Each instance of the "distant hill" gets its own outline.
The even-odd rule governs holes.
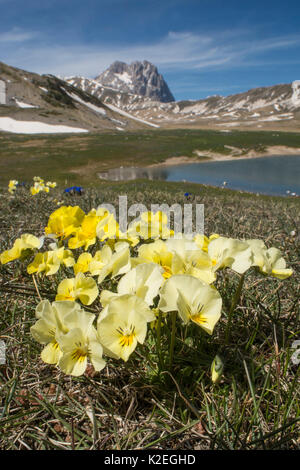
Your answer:
[[[148,61],[134,62],[129,66],[121,62],[115,62],[104,72],[94,79],[83,77],[70,77],[65,80],[69,83],[97,97],[105,104],[111,104],[139,118],[146,120],[162,127],[213,128],[221,130],[240,129],[271,129],[296,130],[300,129],[300,81],[295,81],[290,84],[282,84],[266,87],[255,88],[245,92],[225,97],[221,96],[212,96],[204,99],[196,100],[175,101],[171,99],[163,100],[160,92],[150,94],[152,84],[151,79],[151,73],[145,74],[145,70],[158,70]],[[132,70],[143,76],[142,82],[136,83],[134,79],[135,75]]]
[[[277,130],[300,131],[300,81],[266,87],[255,88],[245,92],[225,97],[221,96],[212,96],[201,100],[169,101],[173,96],[157,77],[161,77],[154,66],[148,62],[134,62],[129,66],[121,62],[116,62],[107,70],[94,79],[82,77],[69,77],[64,80],[51,75],[40,75],[12,67],[0,62],[0,130],[23,133],[56,132],[116,132],[149,128],[206,128],[229,132],[234,129],[251,130]],[[144,79],[139,81],[132,78],[142,74]],[[138,64],[143,64],[141,69]]]
[[[98,98],[79,88],[74,87],[66,82],[52,75],[40,75],[12,67],[0,62],[0,130],[22,133],[65,132],[116,131],[133,130],[141,128],[157,127],[152,123],[148,123],[117,108],[104,103]]]

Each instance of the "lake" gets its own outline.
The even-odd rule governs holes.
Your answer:
[[[99,175],[99,177],[114,181],[133,180],[139,178],[143,178],[152,180],[177,181],[183,181],[204,184],[221,187],[225,181],[227,188],[271,195],[287,195],[293,193],[300,195],[300,155],[283,155],[224,161],[219,161],[163,166],[163,165],[149,168],[123,167],[109,170],[105,173]]]

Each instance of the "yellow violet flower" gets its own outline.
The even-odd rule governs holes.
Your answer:
[[[280,250],[274,247],[270,247],[266,252],[266,257],[264,265],[261,268],[261,272],[264,274],[270,275],[279,279],[285,279],[289,277],[293,274],[293,269],[286,269],[286,262],[282,256]]]
[[[89,267],[91,262],[93,259],[92,255],[89,253],[82,253],[78,258],[76,263],[75,263],[73,267],[75,275],[76,275],[80,272],[85,273],[89,271]]]
[[[128,294],[122,296],[113,298],[100,314],[97,324],[98,333],[102,345],[103,345],[105,354],[122,359],[126,361],[135,349],[138,343],[143,344],[147,333],[147,322],[155,321],[155,316],[143,300],[133,295]]]
[[[153,305],[153,300],[158,294],[160,288],[164,281],[164,277],[162,276],[163,268],[153,263],[141,264],[131,270],[120,279],[117,288],[117,294],[106,290],[102,291],[99,299],[104,307],[109,302],[111,298],[117,295],[133,294],[142,299],[149,305]]]
[[[66,250],[62,247],[57,249],[43,253],[37,253],[32,263],[29,264],[26,271],[30,274],[37,272],[39,273],[45,271],[45,275],[52,275],[56,273],[59,269],[61,264],[63,264],[67,267],[73,266],[75,262],[72,252],[70,250]]]
[[[102,267],[99,273],[98,280],[99,285],[109,274],[113,278],[119,275],[127,273],[131,268],[131,263],[129,245],[125,242],[119,242],[115,244],[115,252],[111,254],[110,259],[106,265]],[[91,274],[94,275],[93,266],[91,262],[90,267]],[[109,252],[107,249],[105,252],[106,256],[109,256]],[[105,247],[104,248],[100,251],[103,251]],[[109,248],[108,246],[105,248]]]
[[[165,242],[161,240],[157,240],[151,243],[141,245],[138,250],[138,257],[132,259],[132,265],[143,263],[155,263],[162,267],[164,271],[163,275],[165,279],[172,275],[172,265],[173,253],[169,251]]]
[[[81,247],[84,247],[85,251],[90,246],[96,243],[96,229],[99,222],[101,218],[97,216],[95,212],[91,212],[83,218],[81,225],[77,230],[73,238],[70,238],[68,244],[69,248],[74,249]]]
[[[82,312],[79,305],[74,302],[53,302],[52,304],[47,300],[42,300],[36,308],[36,316],[38,320],[30,329],[32,336],[40,343],[46,345],[42,351],[41,357],[44,362],[51,364],[57,364],[62,354],[58,341],[59,336],[68,332],[69,328],[66,323],[66,318],[71,312],[78,311]]]
[[[112,255],[112,251],[110,247],[109,246],[105,246],[101,248],[103,249],[97,251],[92,259],[89,264],[89,272],[93,275],[91,276],[98,275],[99,275],[104,267],[108,265],[111,261]]]
[[[34,186],[30,188],[30,191],[32,195],[35,195],[42,191],[49,193],[49,187],[45,186],[43,182],[43,181],[38,182],[37,180],[34,184]]]
[[[55,300],[67,300],[71,301],[75,300],[79,298],[81,302],[85,305],[89,305],[94,302],[97,297],[99,293],[97,285],[93,278],[89,277],[86,277],[83,273],[79,272],[75,278],[67,279],[63,279],[58,286],[57,294]]]
[[[176,275],[168,279],[161,288],[160,297],[158,308],[163,312],[177,311],[183,322],[186,324],[190,321],[193,321],[211,335],[215,325],[219,319],[221,314],[222,300],[220,295],[217,290],[211,287],[190,275]]]
[[[18,181],[16,180],[10,180],[8,186],[8,190],[12,195],[16,189],[17,185],[18,185]]]
[[[49,188],[54,188],[58,185],[57,184],[56,182],[52,182],[48,181],[46,184],[46,186],[51,187]]]
[[[246,241],[251,248],[252,254],[252,266],[257,266],[261,273],[275,277],[282,280],[290,277],[293,273],[292,269],[286,268],[286,262],[282,256],[281,251],[274,247],[268,249],[263,241],[258,239],[251,239]]]
[[[96,371],[103,369],[105,362],[102,357],[103,349],[100,343],[97,331],[92,324],[96,316],[81,309],[77,309],[70,313],[65,319],[66,324],[70,330],[67,333],[58,337],[58,341],[62,354],[59,361],[59,367],[67,374],[78,376],[83,374],[86,368],[88,360],[92,363]]]
[[[168,225],[168,219],[167,215],[160,211],[154,213],[149,211],[142,213],[139,220],[132,222],[129,226],[128,232],[133,236],[148,240],[149,239],[165,239],[171,237],[174,233],[174,231],[169,229]]]
[[[216,280],[216,276],[213,270],[213,264],[207,253],[198,248],[197,244],[192,240],[182,236],[182,238],[170,239],[166,240],[166,245],[169,251],[173,253],[172,263],[171,268],[172,274],[189,274],[200,279],[205,283],[210,284]]]
[[[3,252],[0,256],[0,260],[3,265],[9,262],[20,258],[24,254],[25,250],[31,250],[40,248],[43,242],[43,238],[38,238],[30,234],[23,234],[20,238],[16,239],[14,243],[12,248]]]
[[[257,239],[248,239],[247,242],[248,246],[251,248],[252,256],[252,266],[256,266],[260,268],[264,266],[266,259],[266,254],[267,248],[263,240]]]
[[[104,241],[107,239],[112,239],[116,238],[118,230],[119,230],[119,225],[115,219],[114,215],[108,211],[102,209],[102,214],[101,218],[97,225],[96,230],[96,234],[100,241]],[[99,208],[97,211],[98,215],[99,213]]]
[[[194,240],[196,244],[198,247],[199,248],[206,252],[208,251],[208,246],[211,241],[217,238],[219,238],[220,235],[216,234],[212,234],[212,235],[208,237],[203,234],[197,234],[194,238]]]
[[[252,264],[252,252],[250,247],[247,242],[235,239],[223,237],[219,237],[211,241],[208,246],[208,254],[213,264],[215,270],[224,268],[228,267],[240,274],[242,274],[249,269]]]
[[[45,233],[56,237],[64,239],[77,231],[81,224],[86,214],[81,210],[79,206],[62,206],[52,213],[49,218],[48,223],[46,228],[45,226]]]

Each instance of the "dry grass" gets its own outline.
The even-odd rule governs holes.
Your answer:
[[[0,367],[0,448],[5,449],[274,449],[299,449],[299,367],[291,363],[291,345],[295,339],[300,339],[299,323],[299,233],[290,235],[299,228],[299,199],[260,197],[196,185],[139,181],[126,184],[101,183],[97,190],[88,190],[83,197],[65,197],[65,203],[78,204],[86,211],[103,202],[118,203],[118,194],[128,194],[128,203],[185,203],[184,191],[193,193],[193,203],[205,203],[205,233],[217,232],[227,236],[265,239],[268,246],[274,245],[282,250],[289,266],[293,268],[295,275],[284,281],[260,277],[251,272],[247,275],[245,288],[234,317],[229,344],[225,344],[228,307],[239,278],[227,272],[223,274],[218,285],[223,298],[223,315],[211,338],[197,328],[177,329],[174,367],[158,373],[154,334],[149,332],[147,347],[140,347],[127,363],[109,360],[105,369],[96,374],[90,366],[83,377],[72,378],[61,373],[55,367],[44,364],[39,358],[41,347],[30,335],[29,329],[35,320],[35,308],[39,300],[37,291],[22,265],[18,262],[0,267],[0,338],[7,344],[7,362]],[[12,245],[13,240],[25,232],[41,235],[49,214],[57,207],[45,193],[33,198],[21,192],[13,198],[2,192],[1,199],[3,208],[0,215],[1,232],[0,251]],[[225,363],[224,377],[218,385],[212,385],[208,366],[216,353],[221,355]],[[39,278],[38,287],[41,296],[54,299],[58,279]],[[167,324],[164,331],[165,345],[170,332]],[[51,195],[62,198],[56,189]],[[97,302],[92,309],[99,309]],[[162,354],[167,355],[166,345]]]

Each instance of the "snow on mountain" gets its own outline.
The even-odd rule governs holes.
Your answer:
[[[111,87],[116,90],[119,90],[141,96],[147,97],[154,101],[165,102],[171,102],[175,100],[169,88],[162,75],[158,73],[156,66],[145,60],[142,62],[136,61],[130,64],[130,65],[120,61],[116,61],[105,71],[95,78],[95,81],[102,85]]]
[[[84,133],[89,131],[84,129],[60,125],[53,125],[41,122],[35,121],[22,121],[7,117],[0,117],[0,130],[13,133],[28,134],[38,134],[45,133],[50,134],[55,133]]]
[[[82,77],[71,77],[66,81],[74,86],[86,91],[100,99],[107,106],[113,106],[120,109],[141,120],[161,127],[177,125],[190,127],[196,125],[224,125],[229,127],[244,126],[252,126],[256,123],[280,122],[293,119],[300,108],[300,81],[295,81],[291,84],[278,85],[253,89],[246,92],[225,97],[218,95],[211,96],[200,100],[189,100],[176,102],[171,99],[166,100],[162,99],[162,88],[158,95],[151,93],[152,87],[156,85],[158,73],[156,67],[147,61],[141,62],[134,62],[130,65],[117,61],[112,64],[109,68],[93,80]],[[288,112],[293,115],[284,116]]]
[[[296,80],[291,83],[251,89],[245,92],[224,97],[217,95],[198,100],[172,101],[165,101],[157,68],[145,60],[128,65],[122,62],[116,62],[94,80],[83,77],[69,77],[63,80],[51,75],[38,75],[8,66],[0,62],[0,116],[24,123],[32,122],[54,126],[60,132],[59,126],[94,132],[108,131],[133,130],[149,127],[156,128],[215,128],[224,131],[228,128],[244,129],[251,128],[299,131],[300,123],[300,80]],[[17,129],[20,124],[15,124],[9,121],[3,121],[1,125]]]
[[[1,120],[0,131],[24,133],[41,133],[84,132],[119,131],[120,128],[128,130],[144,129],[146,127],[157,127],[157,125],[135,116],[124,110],[120,110],[112,102],[110,108],[97,97],[84,90],[88,87],[88,82],[81,76],[77,88],[55,76],[36,74],[12,67],[0,62],[0,112]],[[118,100],[121,100],[122,93],[118,92]]]

